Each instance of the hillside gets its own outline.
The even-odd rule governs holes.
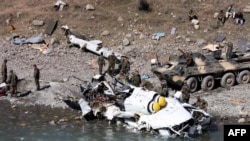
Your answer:
[[[3,0],[0,7],[1,9],[1,26],[7,28],[1,28],[0,32],[2,36],[11,36],[15,34],[30,36],[43,33],[50,19],[58,20],[58,26],[66,24],[70,27],[84,34],[103,41],[105,46],[112,47],[120,46],[123,39],[126,34],[132,34],[131,40],[134,41],[134,44],[144,43],[145,41],[150,42],[150,35],[155,32],[165,32],[167,36],[153,46],[162,46],[163,43],[172,42],[176,36],[182,36],[175,42],[180,42],[187,46],[192,46],[192,42],[186,43],[185,38],[190,38],[193,42],[198,38],[204,39],[208,42],[213,42],[214,37],[219,34],[226,36],[228,40],[236,40],[237,38],[250,36],[248,28],[250,24],[247,19],[250,19],[250,14],[244,14],[246,21],[245,26],[238,26],[234,25],[234,21],[229,19],[223,27],[217,27],[216,25],[217,19],[213,17],[215,13],[222,9],[226,9],[233,2],[237,10],[243,9],[243,8],[250,3],[246,0],[237,1],[237,3],[233,0],[177,0],[147,0],[151,8],[151,12],[139,11],[137,8],[137,0],[95,0],[91,1],[87,0],[65,0],[63,1],[69,5],[61,11],[56,11],[53,7],[56,1],[38,0],[24,0],[20,1],[16,0],[9,1]],[[187,14],[191,8],[197,13],[200,23],[200,30],[195,30],[188,20]],[[8,32],[6,22],[9,18],[11,23],[17,29],[12,33]],[[45,22],[45,26],[32,26],[32,20],[40,20]],[[52,36],[62,40],[62,33],[58,28]],[[140,37],[137,33],[142,33],[148,37],[143,40],[136,40]],[[92,10],[86,10],[86,4],[91,4],[96,9]],[[174,26],[177,30],[174,36],[169,35],[170,31]],[[110,36],[101,36],[101,33],[106,30],[110,32]],[[118,21],[119,16],[122,20]]]
[[[82,52],[77,48],[69,48],[63,32],[60,28],[61,25],[67,25],[72,29],[88,36],[93,39],[98,39],[102,41],[104,46],[124,54],[130,58],[132,73],[136,68],[143,74],[148,74],[155,86],[159,85],[158,79],[152,74],[149,57],[151,53],[156,53],[160,56],[167,54],[179,54],[177,48],[190,51],[196,51],[203,52],[201,47],[209,43],[215,43],[214,38],[218,35],[226,36],[225,42],[233,42],[235,48],[240,38],[249,39],[250,35],[250,13],[243,13],[247,23],[243,25],[235,25],[233,19],[229,19],[224,26],[217,27],[217,20],[213,15],[221,9],[225,9],[233,2],[237,10],[241,9],[250,4],[249,0],[237,0],[237,4],[234,0],[148,0],[149,4],[152,9],[150,12],[137,10],[137,0],[63,0],[69,5],[61,11],[56,11],[54,8],[55,0],[51,1],[45,0],[1,0],[0,25],[4,28],[0,28],[0,44],[1,60],[8,59],[8,70],[13,69],[17,74],[20,79],[25,78],[24,84],[17,89],[22,93],[35,90],[33,83],[33,64],[37,64],[41,71],[42,87],[47,86],[46,82],[67,80],[71,80],[72,76],[88,81],[94,75],[98,73],[98,69],[95,63],[98,57],[92,53]],[[238,110],[243,108],[250,113],[249,102],[241,103],[232,101],[234,94],[243,93],[247,93],[248,86],[241,90],[242,85],[229,90],[217,91],[203,93],[200,95],[209,95],[206,97],[211,107],[210,111],[217,112],[224,111],[223,115],[238,115]],[[16,35],[23,35],[27,37],[38,35],[42,33],[45,40],[53,51],[50,55],[44,55],[26,45],[18,46],[10,43],[11,38]],[[200,29],[194,29],[188,19],[187,14],[191,8],[197,13],[200,23]],[[51,19],[58,20],[58,25],[54,33],[50,36],[44,34],[49,22]],[[156,32],[164,32],[166,36],[159,39],[161,40],[152,40],[152,34]],[[32,24],[33,20],[45,21],[43,26],[35,26]],[[15,27],[15,31],[9,32],[6,20]],[[95,10],[86,10],[86,4],[91,4]],[[126,37],[129,41],[131,45],[123,45],[123,41]],[[232,105],[230,110],[223,108],[230,103]],[[170,34],[171,28],[176,28],[175,34]],[[201,39],[206,41],[200,45],[196,43]],[[20,101],[27,101],[28,97],[19,98]],[[101,35],[105,31],[109,31],[108,35]],[[242,95],[241,99],[248,99],[246,95]],[[56,40],[55,44],[50,44],[52,40]],[[217,97],[213,97],[213,93],[217,93]],[[35,95],[31,92],[30,97]],[[235,105],[242,106],[237,108]],[[220,98],[224,99],[223,103]]]

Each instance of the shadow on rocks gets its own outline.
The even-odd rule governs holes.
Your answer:
[[[48,88],[52,86],[49,85],[46,85],[41,88],[38,90],[40,91]]]
[[[30,89],[29,91],[23,93],[18,96],[19,97],[23,97],[27,96],[31,93]]]

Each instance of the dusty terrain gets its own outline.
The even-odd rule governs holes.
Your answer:
[[[0,42],[1,62],[4,58],[8,59],[8,70],[13,69],[20,79],[24,79],[18,89],[19,93],[24,97],[16,98],[0,98],[3,99],[9,99],[13,103],[17,102],[24,103],[31,105],[39,104],[62,107],[67,106],[61,102],[56,102],[68,95],[64,95],[65,91],[53,92],[47,87],[49,82],[60,82],[65,81],[69,83],[82,83],[78,80],[76,81],[72,76],[88,81],[93,75],[99,73],[96,64],[97,55],[87,52],[82,52],[77,48],[69,48],[63,32],[60,28],[61,25],[67,25],[74,30],[86,35],[92,39],[98,39],[103,41],[103,46],[124,54],[130,58],[132,71],[137,68],[141,74],[148,74],[156,87],[160,86],[159,85],[158,79],[151,73],[149,55],[156,52],[160,56],[167,54],[179,54],[177,47],[183,50],[205,52],[200,48],[209,43],[214,43],[214,38],[218,35],[226,36],[225,42],[233,42],[236,47],[239,38],[249,39],[250,35],[249,29],[250,25],[250,13],[243,13],[247,23],[243,25],[235,25],[233,20],[229,19],[224,26],[216,26],[217,19],[213,17],[215,13],[222,9],[226,9],[231,2],[234,2],[237,9],[241,9],[250,4],[247,0],[237,0],[237,3],[233,0],[148,0],[152,10],[151,12],[139,11],[136,6],[137,4],[136,0],[94,0],[90,1],[86,0],[63,0],[69,5],[61,11],[56,11],[53,7],[55,1],[39,0],[11,0],[13,1],[2,0],[1,3],[0,23],[1,27],[0,32],[1,37]],[[209,102],[209,112],[220,116],[246,117],[250,115],[249,84],[245,85],[239,85],[229,89],[225,89],[219,88],[215,90],[207,92],[200,91],[192,95],[191,102],[195,102],[193,98],[197,95],[200,95]],[[15,35],[23,35],[27,37],[35,36],[41,33],[52,51],[49,55],[41,54],[38,50],[28,47],[27,44],[18,46],[11,43],[11,38]],[[41,71],[41,87],[44,87],[43,91],[35,92],[35,86],[33,83],[33,64],[37,64]],[[187,14],[191,7],[198,15],[200,23],[200,29],[195,30],[188,20]],[[58,20],[58,26],[54,33],[50,36],[44,34],[48,22],[52,19]],[[165,32],[165,37],[160,38],[160,40],[152,40],[151,37],[154,32]],[[32,25],[32,20],[41,20],[46,23],[42,26],[36,26]],[[7,25],[6,20],[15,27],[14,31],[10,32]],[[86,10],[87,3],[93,5],[95,10]],[[126,37],[131,43],[127,46],[123,45],[123,41]],[[197,39],[202,39],[206,41],[201,45],[197,44]],[[170,32],[174,26],[176,29],[176,33],[172,35]],[[108,35],[104,36],[101,34],[105,31],[109,31]],[[49,101],[46,97],[52,98]],[[77,92],[73,93],[78,96]]]

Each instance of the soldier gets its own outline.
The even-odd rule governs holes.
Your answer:
[[[119,65],[119,71],[121,72],[125,72],[124,65],[125,67],[125,57],[122,56],[121,59],[121,61]]]
[[[207,111],[208,104],[206,100],[205,102],[205,100],[200,98],[200,96],[195,97],[197,98],[197,102],[194,104],[196,107],[200,107],[199,108],[204,110]]]
[[[220,10],[220,12],[218,16],[218,24],[220,24],[224,25],[225,21],[226,23],[226,18],[224,14],[223,10]]]
[[[236,15],[234,6],[232,3],[227,9],[226,14],[226,19],[227,19],[231,16],[234,20],[235,16],[235,13]]]
[[[188,86],[186,81],[184,81],[184,83],[181,89],[182,94],[182,98],[183,102],[188,103],[189,103],[190,94],[190,90],[189,86]]]
[[[139,73],[139,71],[136,71],[131,78],[130,81],[131,84],[137,87],[139,87],[141,83],[141,77]]]
[[[153,90],[154,88],[153,84],[149,81],[144,79],[142,79],[141,87],[143,87],[149,90]]]
[[[197,20],[198,18],[194,11],[192,10],[194,9],[190,9],[189,13],[188,14],[189,19],[191,22],[194,18],[195,19]]]
[[[7,77],[7,61],[5,58],[2,65],[2,83],[6,83]]]
[[[192,66],[193,60],[193,59],[190,53],[188,52],[184,52],[183,50],[179,49],[178,49],[183,55],[185,57],[186,61],[186,67],[190,66],[191,64]]]
[[[40,77],[40,70],[38,69],[36,64],[33,65],[34,69],[34,78],[37,92],[38,91],[40,90],[40,85],[39,81]]]
[[[118,60],[114,54],[114,51],[108,58],[109,65],[107,70],[110,75],[113,76],[115,71],[115,64],[117,60]]]
[[[129,58],[123,58],[120,65],[121,72],[122,72],[127,75],[128,75],[128,74],[130,70],[130,65],[128,59]]]
[[[240,11],[238,11],[235,15],[235,21],[236,25],[240,24],[243,25],[245,20],[242,12]]]
[[[105,66],[105,60],[103,54],[103,53],[102,51],[98,59],[99,70],[99,74],[103,74],[102,73],[103,66]]]
[[[161,87],[162,87],[161,91],[161,95],[165,97],[168,97],[169,96],[169,92],[167,82],[166,80],[161,80]]]
[[[18,78],[14,72],[12,71],[14,70],[10,70],[10,74],[8,80],[9,81],[7,81],[10,86],[11,94],[12,97],[16,97],[17,95],[17,86]]]
[[[127,75],[129,73],[130,69],[130,65],[129,58],[126,58],[125,60],[127,64],[126,67]]]

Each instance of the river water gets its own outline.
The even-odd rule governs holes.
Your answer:
[[[206,133],[194,139],[184,139],[178,138],[172,139],[168,139],[165,137],[142,133],[137,132],[122,125],[110,124],[106,121],[95,121],[78,120],[74,117],[79,117],[80,112],[72,109],[63,109],[51,108],[43,106],[33,106],[29,107],[23,106],[18,106],[13,108],[9,102],[7,101],[0,100],[0,141],[150,141],[154,140],[183,141],[223,141],[223,123],[221,122],[216,123],[218,126],[218,130],[216,131]],[[56,124],[50,124],[52,120]]]
[[[157,140],[180,141],[186,141],[184,140],[191,141],[223,141],[223,126],[219,124],[219,129],[216,131],[210,132],[193,139],[184,139],[178,138],[172,139],[164,137],[159,136],[140,133],[127,128],[121,125],[111,124],[110,125],[107,121],[87,122],[83,124],[72,123],[68,122],[55,125],[43,124],[42,123],[34,125],[22,126],[17,126],[14,124],[9,124],[14,122],[13,121],[9,123],[4,121],[0,121],[5,123],[0,125],[0,141],[105,141],[147,141]]]

